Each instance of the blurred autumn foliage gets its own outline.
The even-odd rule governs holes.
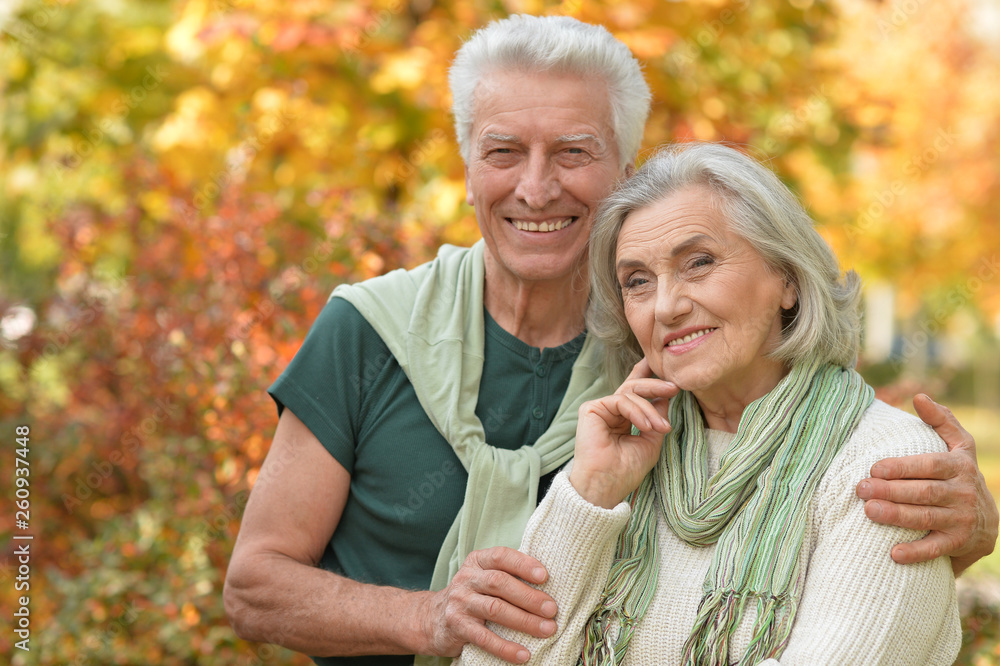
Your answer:
[[[608,26],[642,60],[656,100],[643,144],[648,148],[672,139],[728,140],[749,146],[798,190],[845,262],[871,281],[893,283],[899,321],[931,317],[942,332],[956,326],[994,342],[1000,233],[1000,7],[988,0],[711,1],[611,0],[433,2],[393,0],[203,0],[29,1],[0,6],[0,447],[3,497],[13,498],[14,426],[30,425],[31,653],[14,649],[15,633],[0,633],[0,652],[20,664],[305,664],[303,656],[237,640],[224,617],[220,589],[243,507],[269,445],[277,415],[264,390],[289,361],[334,285],[425,261],[440,243],[469,244],[478,236],[450,126],[447,71],[453,52],[475,27],[513,12],[566,14]],[[970,611],[962,663],[998,663],[997,608],[980,604]],[[6,502],[0,526],[5,565],[0,574],[0,611],[10,618],[16,603],[13,505]]]

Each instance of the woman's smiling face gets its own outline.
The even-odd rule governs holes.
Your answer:
[[[712,195],[706,186],[689,186],[627,216],[618,236],[616,268],[627,320],[655,374],[693,392],[700,402],[723,403],[733,400],[746,404],[774,388],[787,371],[783,364],[766,356],[781,341],[781,308],[791,308],[796,302],[795,287],[769,266],[747,241],[734,233],[720,211],[712,205]]]

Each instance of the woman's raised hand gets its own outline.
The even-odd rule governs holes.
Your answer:
[[[574,460],[569,479],[579,494],[591,504],[612,509],[637,487],[659,458],[663,437],[671,428],[667,418],[669,399],[678,393],[679,389],[673,383],[654,378],[647,361],[643,359],[636,364],[628,377],[614,394],[582,404],[579,411]],[[640,431],[638,436],[631,435],[633,424]]]

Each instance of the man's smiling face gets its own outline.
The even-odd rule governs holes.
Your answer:
[[[475,207],[477,219],[487,246],[487,262],[510,278],[528,283],[565,279],[586,269],[588,236],[597,207],[622,174],[606,85],[601,79],[559,74],[514,72],[495,72],[484,77],[477,87],[474,120],[471,133],[471,153],[466,169],[467,201]]]

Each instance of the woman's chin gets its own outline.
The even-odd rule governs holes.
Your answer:
[[[674,372],[664,371],[663,374],[657,373],[657,377],[675,384],[679,389],[697,394],[706,391],[711,391],[714,381],[697,373],[683,372]]]
[[[719,367],[714,364],[697,364],[693,363],[679,367],[676,359],[655,357],[650,360],[650,369],[656,377],[674,384],[681,390],[694,393],[696,397],[700,395],[710,395],[721,382],[721,375]]]

